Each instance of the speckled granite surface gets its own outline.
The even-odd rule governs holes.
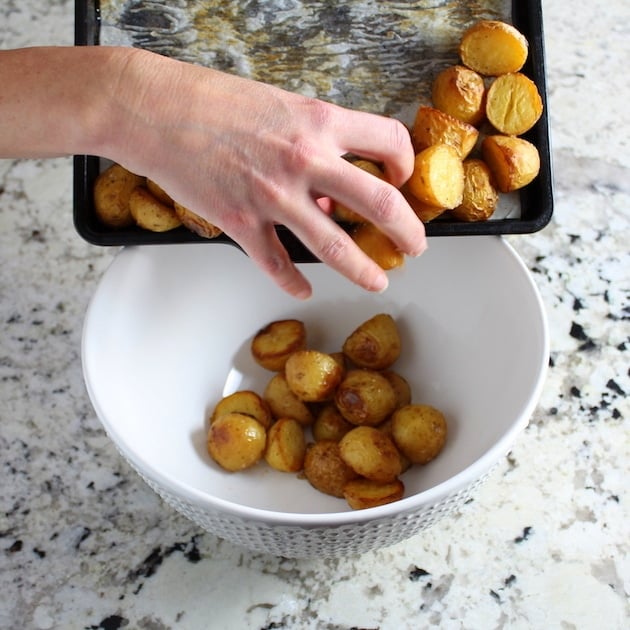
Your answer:
[[[290,561],[247,553],[205,534],[163,505],[125,465],[99,426],[83,388],[79,355],[82,318],[92,291],[115,252],[86,245],[73,231],[71,212],[72,178],[70,159],[0,163],[0,627],[32,629],[362,628],[527,629],[620,629],[630,627],[630,493],[629,365],[630,203],[627,109],[630,85],[624,78],[630,49],[630,8],[625,0],[611,0],[605,7],[559,0],[545,4],[549,85],[557,197],[553,223],[537,235],[509,239],[533,271],[549,315],[552,357],[548,380],[531,424],[479,494],[454,517],[425,533],[389,549],[343,560]],[[0,47],[73,42],[73,3],[69,1],[4,0],[0,5]]]

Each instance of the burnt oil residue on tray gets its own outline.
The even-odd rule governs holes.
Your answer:
[[[430,81],[440,69],[457,59],[457,41],[466,27],[480,18],[509,19],[509,7],[505,0],[379,2],[364,0],[352,0],[345,2],[282,0],[261,1],[181,0],[169,3],[146,0],[101,0],[101,43],[133,45],[175,58],[200,64],[279,86],[292,91],[328,100],[344,106],[403,118],[410,123],[406,107],[417,106],[420,99],[426,98]]]

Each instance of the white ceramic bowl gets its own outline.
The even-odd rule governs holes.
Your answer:
[[[230,245],[174,245],[123,249],[103,277],[87,311],[83,339],[84,376],[91,401],[110,438],[140,475],[169,504],[212,533],[247,548],[289,557],[336,556],[357,553],[399,542],[429,526],[461,504],[509,449],[518,434],[526,425],[540,394],[548,359],[548,336],[543,306],[531,276],[512,248],[499,237],[448,237],[432,239],[427,252],[390,275],[390,288],[382,295],[367,294],[321,264],[305,264],[302,268],[314,285],[314,297],[304,303],[288,297],[259,272],[245,255]],[[405,499],[389,505],[352,512],[343,501],[318,492],[296,475],[273,471],[263,463],[245,473],[225,473],[210,460],[205,448],[208,412],[220,397],[243,387],[261,392],[271,375],[252,361],[248,348],[253,333],[273,319],[300,318],[306,323],[311,347],[334,352],[357,325],[378,312],[390,312],[398,322],[404,349],[395,367],[411,384],[414,402],[425,402],[442,409],[449,421],[449,437],[444,451],[431,463],[404,473]]]

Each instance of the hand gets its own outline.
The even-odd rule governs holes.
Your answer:
[[[109,152],[123,165],[158,182],[175,200],[215,224],[242,246],[245,252],[287,292],[302,299],[311,295],[310,285],[289,258],[274,229],[275,224],[284,224],[322,261],[367,290],[382,291],[387,285],[387,276],[328,215],[332,198],[360,213],[389,236],[404,253],[418,256],[426,247],[423,225],[397,189],[412,174],[414,155],[407,129],[396,120],[346,109],[249,80],[168,59],[138,50],[130,58],[116,92],[117,117],[122,121]],[[389,184],[357,168],[341,157],[348,152],[383,163]]]

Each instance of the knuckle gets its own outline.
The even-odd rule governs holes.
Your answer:
[[[411,137],[408,129],[403,123],[395,119],[389,119],[391,127],[390,136],[390,141],[392,146],[395,151],[402,152],[411,148]]]
[[[305,138],[296,138],[289,146],[286,166],[291,173],[298,173],[310,170],[316,160],[317,148],[313,143]]]
[[[398,215],[398,191],[392,186],[385,184],[381,184],[375,190],[371,206],[373,221],[377,223],[381,223],[385,224],[394,221]]]
[[[317,99],[311,99],[307,101],[310,114],[311,121],[315,128],[319,130],[326,128],[331,122],[333,115],[333,105]]]
[[[349,250],[350,245],[349,238],[346,233],[342,233],[321,244],[315,253],[321,260],[333,266],[337,263],[345,258]]]

